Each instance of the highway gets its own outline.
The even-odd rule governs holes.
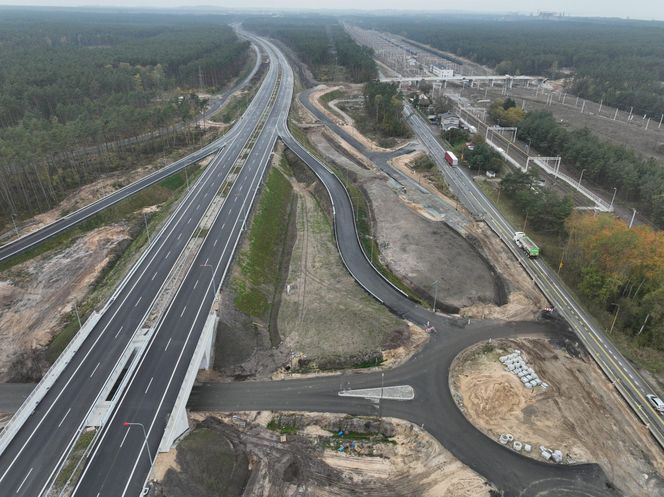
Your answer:
[[[277,121],[288,112],[292,93],[292,79],[282,77],[279,81],[278,91],[270,104],[262,105],[267,118],[259,123],[257,137],[220,213],[210,230],[190,270],[161,320],[135,373],[103,431],[74,493],[75,496],[117,497],[138,495],[143,487],[151,466],[150,454],[154,455],[163,435],[164,430],[214,298],[224,279],[231,264],[247,218],[269,162],[277,137]],[[124,428],[123,421],[143,424],[146,434],[139,428]],[[281,68],[273,60],[269,74],[281,72]]]
[[[429,126],[419,114],[407,108],[408,122],[425,146],[443,174],[452,191],[475,216],[485,220],[490,227],[511,250],[548,299],[572,327],[598,364],[642,421],[646,424],[659,444],[664,448],[664,421],[644,396],[653,390],[631,364],[618,350],[606,335],[601,325],[577,303],[572,293],[549,266],[540,259],[530,259],[516,247],[512,239],[515,230],[477,186],[468,172],[460,167],[450,167],[443,159],[445,151],[440,143],[434,136]]]
[[[209,144],[201,149],[130,184],[43,227],[0,246],[0,262],[39,244],[48,239],[138,192],[187,167],[216,152],[227,144],[232,137],[227,134]],[[241,81],[213,102],[205,114],[206,118],[218,112],[232,94],[249,83],[258,70],[261,62],[261,57],[257,56],[256,63],[250,73]],[[125,139],[131,141],[142,137],[135,137],[131,139]],[[257,55],[260,53],[256,50]]]
[[[413,403],[385,404],[385,413],[422,424],[457,457],[491,481],[508,495],[571,495],[601,497],[617,495],[606,488],[606,478],[597,465],[554,466],[520,456],[484,436],[468,422],[454,402],[447,381],[449,365],[460,349],[485,338],[540,333],[560,335],[562,331],[553,324],[468,321],[432,313],[408,299],[376,271],[363,251],[356,232],[352,204],[343,184],[330,170],[296,141],[288,129],[287,118],[293,91],[293,74],[283,54],[272,43],[244,34],[266,50],[272,63],[262,85],[243,117],[227,135],[226,145],[206,169],[107,305],[100,322],[0,458],[0,487],[2,495],[41,496],[84,426],[85,418],[134,333],[141,330],[142,322],[210,202],[223,186],[233,182],[217,215],[168,308],[160,318],[126,387],[115,394],[116,405],[107,423],[101,429],[74,496],[138,496],[146,482],[155,453],[214,298],[227,273],[278,137],[314,171],[326,188],[333,203],[334,231],[343,262],[360,285],[394,312],[420,325],[432,324],[437,331],[430,345],[402,367],[386,373],[387,385],[410,381],[419,393]],[[335,398],[339,376],[312,380],[219,385],[210,397],[194,396],[191,403],[226,409],[273,408],[345,411],[375,414],[375,408],[364,401]],[[408,119],[461,200],[477,216],[485,219],[511,247],[510,228],[463,171],[441,164],[444,150],[418,116],[411,115]],[[375,375],[347,375],[355,388],[376,384]],[[531,261],[514,251],[518,258],[534,275],[547,271],[539,260]],[[566,318],[566,305],[575,308],[572,299],[557,306]],[[144,425],[146,437],[141,428],[123,426],[125,421]],[[553,293],[565,290],[551,283]]]
[[[225,181],[271,99],[277,80],[277,69],[271,66],[263,83],[244,116],[226,136],[227,145],[207,167],[160,232],[156,235],[140,260],[107,303],[102,317],[60,376],[0,456],[0,486],[3,495],[38,496],[44,492],[68,450],[76,440],[96,399],[134,334],[140,327],[181,253],[194,233],[208,205]],[[247,204],[239,201],[243,189],[256,184],[253,180],[248,183],[239,178],[225,202],[224,209]],[[268,140],[264,139],[261,145],[268,147]],[[195,300],[187,306],[193,310]],[[201,289],[207,285],[199,283]]]

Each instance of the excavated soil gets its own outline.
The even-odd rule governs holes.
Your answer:
[[[542,460],[538,446],[562,450],[565,462],[595,462],[600,464],[611,481],[628,496],[664,496],[664,457],[661,450],[592,360],[569,344],[555,344],[544,339],[498,340],[490,345],[480,344],[465,351],[456,359],[451,371],[450,381],[458,404],[472,423],[496,441],[501,434],[512,434],[516,440],[533,445],[531,457]],[[528,364],[549,387],[527,389],[515,375],[506,371],[497,358],[517,349],[521,350]]]
[[[0,381],[27,381],[38,379],[47,365],[40,353],[56,333],[60,331],[65,317],[73,310],[74,303],[80,301],[88,292],[97,278],[114,256],[114,251],[119,250],[128,238],[127,227],[120,225],[112,225],[92,231],[78,238],[70,247],[55,253],[50,252],[15,266],[0,274]]]
[[[204,429],[215,446],[194,445],[198,452],[193,454],[186,437],[178,448],[157,458],[158,471],[154,473],[153,494],[161,497],[182,496],[184,488],[191,497],[225,496],[264,497],[285,496],[337,497],[354,495],[402,497],[488,497],[492,488],[484,479],[455,459],[433,438],[417,427],[399,420],[385,419],[382,424],[376,419],[352,418],[341,415],[290,413],[273,416],[269,413],[244,412],[224,415],[218,413],[196,414],[197,427],[189,436],[197,437],[197,431]],[[244,478],[244,490],[213,492],[209,483],[215,475],[229,473],[229,468]],[[383,434],[357,441],[355,448],[339,452],[335,449],[340,445],[334,434],[340,428],[357,433],[379,432]],[[214,467],[207,454],[211,451],[220,452],[219,445],[234,447],[234,458],[218,458]],[[290,433],[285,436],[266,428],[270,420],[288,424]],[[191,462],[196,460],[200,461],[196,467]]]

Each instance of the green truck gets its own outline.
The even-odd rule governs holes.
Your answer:
[[[523,232],[516,232],[513,238],[514,242],[531,258],[535,258],[539,256],[540,250],[538,246]]]

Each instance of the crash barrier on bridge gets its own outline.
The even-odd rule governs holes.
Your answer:
[[[115,291],[100,312],[93,311],[81,328],[53,364],[39,383],[12,417],[0,435],[0,453],[1,455],[30,416],[78,351],[98,322],[122,291],[145,259],[150,253],[154,246],[184,205],[189,197],[196,190],[196,185],[204,180],[206,175],[202,174],[191,187],[176,209],[169,216],[158,233],[153,236],[151,241],[131,269],[120,282]]]
[[[189,428],[186,406],[191,391],[197,375],[200,369],[208,369],[212,366],[216,331],[218,319],[216,311],[208,316],[184,378],[172,411],[169,416],[165,430],[158,449],[159,452],[168,452],[174,444]]]
[[[79,331],[63,351],[55,362],[12,417],[4,429],[0,438],[0,454],[2,454],[11,441],[23,425],[27,419],[34,411],[51,387],[59,377],[62,372],[72,359],[75,354],[94,328],[99,320],[103,316],[103,311],[99,312],[93,311]]]

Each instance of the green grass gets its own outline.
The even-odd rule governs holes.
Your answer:
[[[291,202],[293,193],[291,184],[281,171],[272,168],[267,178],[264,192],[262,193],[258,207],[250,228],[248,246],[240,255],[240,274],[232,281],[235,292],[235,306],[245,314],[263,319],[268,319],[275,289],[278,285],[281,255],[287,236]]]
[[[373,237],[370,215],[370,209],[364,192],[351,181],[348,176],[333,165],[327,163],[309,141],[305,133],[297,126],[291,122],[289,127],[295,139],[331,170],[345,186],[349,193],[356,217],[356,228],[360,242],[369,259],[373,251],[373,263],[376,268],[385,278],[402,291],[410,298],[416,302],[423,303],[422,299],[418,296],[393,273],[384,265],[380,261],[380,247]]]
[[[298,430],[297,427],[288,425],[282,425],[273,418],[267,425],[267,428],[273,431],[283,434],[292,434],[297,433]]]
[[[377,357],[372,359],[356,363],[352,365],[352,368],[362,369],[367,368],[371,368],[376,367],[383,363],[384,359],[381,357]]]
[[[77,465],[92,442],[96,433],[96,430],[88,430],[81,435],[77,441],[69,457],[56,478],[55,487],[61,489],[67,482],[72,475],[73,475]],[[83,468],[83,465],[80,465],[78,469],[79,475]]]

